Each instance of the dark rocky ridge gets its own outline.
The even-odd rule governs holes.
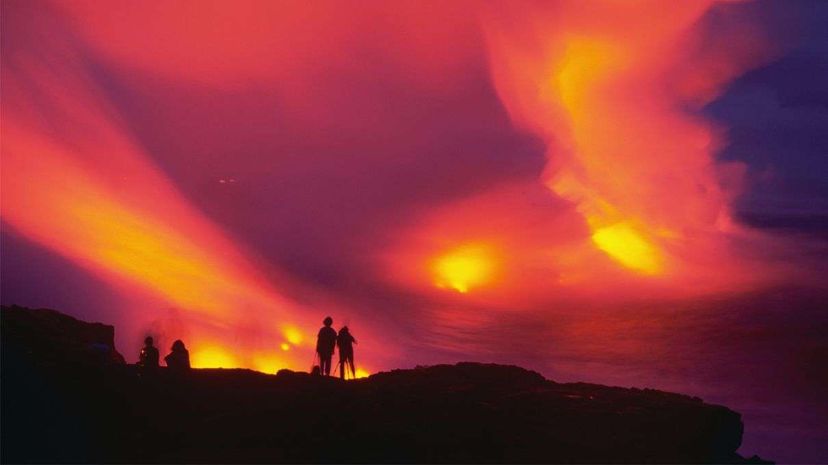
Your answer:
[[[2,462],[336,462],[681,463],[745,463],[735,452],[740,445],[743,427],[739,413],[686,396],[652,390],[627,389],[580,383],[560,384],[544,379],[540,374],[513,366],[461,363],[379,373],[362,380],[346,382],[283,370],[276,376],[245,370],[196,370],[180,379],[162,369],[154,376],[143,376],[112,349],[114,329],[110,326],[85,323],[53,311],[6,307],[2,308]]]

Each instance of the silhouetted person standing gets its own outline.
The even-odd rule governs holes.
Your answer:
[[[165,361],[170,370],[176,372],[187,372],[190,368],[189,353],[181,340],[176,340],[171,347],[171,353],[165,357]]]
[[[340,378],[345,379],[346,368],[350,367],[351,377],[355,379],[355,371],[353,345],[357,343],[354,337],[351,335],[347,326],[343,326],[339,332],[336,342],[337,344],[340,358],[339,362],[340,366]]]
[[[140,350],[138,365],[145,370],[153,370],[159,367],[159,353],[158,349],[154,345],[153,337],[145,337],[145,346]]]
[[[316,349],[320,360],[320,372],[326,376],[330,376],[331,366],[331,361],[337,339],[337,333],[331,326],[333,322],[332,317],[326,317],[323,322],[324,326],[320,330],[318,334]]]

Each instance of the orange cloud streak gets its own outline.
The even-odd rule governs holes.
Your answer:
[[[565,2],[513,12],[513,16],[489,22],[490,63],[497,90],[515,122],[536,132],[548,142],[548,165],[543,180],[551,191],[574,204],[590,229],[593,245],[626,269],[645,275],[679,275],[710,271],[693,270],[691,264],[700,254],[721,263],[728,259],[721,237],[734,231],[730,219],[730,202],[736,193],[741,166],[717,162],[713,156],[718,146],[716,130],[692,112],[716,95],[723,86],[766,53],[756,34],[722,46],[727,52],[701,53],[698,38],[700,20],[715,2],[605,2]]]
[[[275,352],[281,343],[301,344],[310,328],[302,329],[300,309],[270,286],[237,245],[187,202],[133,141],[87,74],[73,64],[71,51],[62,50],[65,62],[51,55],[60,66],[55,72],[24,56],[14,63],[14,71],[4,71],[2,202],[2,223],[29,239],[68,258],[117,285],[128,285],[185,312],[191,338],[187,342],[193,352],[194,366],[209,366],[218,362],[210,353],[227,353],[232,342],[236,355],[221,358],[224,365],[256,367],[252,347],[215,336],[222,329],[242,324],[252,316],[263,325],[259,330],[268,336]],[[280,353],[284,366],[297,367],[294,358]],[[40,101],[50,102],[45,107],[34,104]]]

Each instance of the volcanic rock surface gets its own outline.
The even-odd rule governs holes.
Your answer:
[[[178,378],[164,369],[149,375],[126,363],[114,349],[113,327],[82,322],[54,311],[4,307],[2,313],[2,462],[154,462],[271,463],[276,462],[611,463],[745,463],[735,452],[740,445],[743,427],[739,414],[722,406],[705,404],[698,398],[652,390],[627,389],[580,383],[558,384],[538,374],[515,366],[464,363],[391,371],[348,382],[284,370],[273,376],[247,370],[200,369]],[[766,463],[754,457],[751,462]]]

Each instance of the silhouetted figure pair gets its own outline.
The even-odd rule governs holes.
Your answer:
[[[346,370],[350,369],[351,377],[355,378],[355,370],[353,344],[357,343],[355,339],[351,334],[347,326],[345,326],[337,333],[332,327],[333,319],[330,317],[326,317],[323,322],[324,326],[320,330],[318,334],[316,350],[320,361],[318,373],[326,376],[330,376],[332,356],[335,348],[338,348],[340,357],[339,362],[340,378],[345,379],[346,375]],[[316,373],[316,367],[314,367],[311,373]]]
[[[189,353],[182,340],[176,340],[171,347],[171,353],[166,356],[164,360],[171,371],[178,372],[184,372],[190,369]],[[154,345],[153,337],[148,337],[144,340],[145,344],[139,355],[139,360],[137,365],[145,371],[151,371],[159,368],[159,354],[158,350]]]
[[[319,357],[320,374],[327,376],[330,376],[331,366],[331,360],[337,340],[337,333],[331,326],[333,322],[332,318],[328,315],[323,322],[324,326],[319,331],[317,339],[316,351]]]

